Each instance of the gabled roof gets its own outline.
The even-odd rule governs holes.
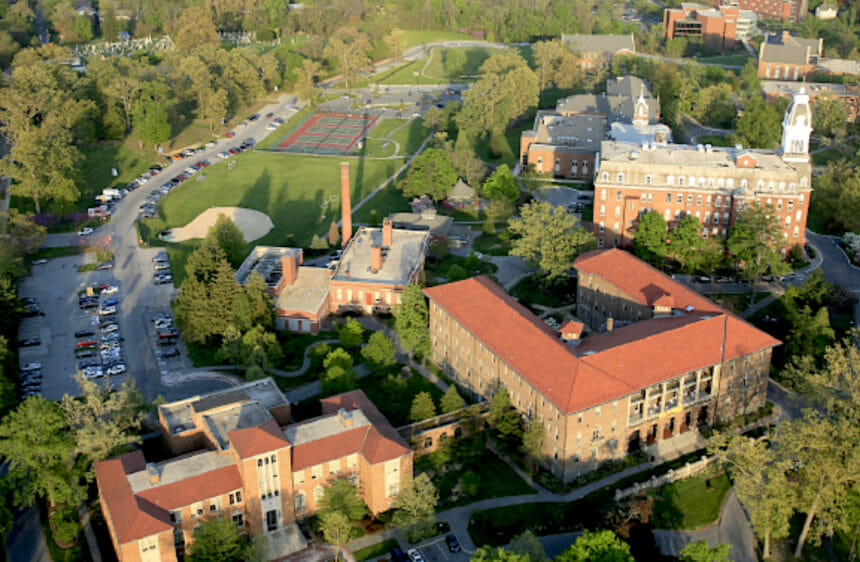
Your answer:
[[[270,419],[259,426],[237,429],[228,432],[228,435],[240,458],[244,459],[275,450],[291,446],[275,419]]]
[[[323,412],[335,412],[342,408],[347,410],[360,409],[370,421],[372,425],[361,450],[362,454],[369,463],[373,464],[398,457],[408,453],[412,450],[385,417],[367,397],[361,389],[322,399]]]
[[[235,465],[230,465],[161,486],[156,485],[151,488],[139,491],[136,496],[148,501],[165,510],[173,510],[205,499],[223,495],[235,490],[243,488],[243,484],[238,469]]]
[[[489,349],[564,412],[571,413],[616,397],[625,395],[635,390],[625,383],[580,362],[568,347],[557,338],[557,334],[538,318],[508,295],[485,275],[461,281],[424,289],[425,294],[486,345]]]
[[[123,544],[159,533],[172,530],[168,511],[134,495],[127,479],[127,474],[143,469],[145,464],[142,452],[138,450],[120,457],[98,462],[94,466],[97,482],[112,522],[118,543]]]
[[[341,432],[299,445],[294,446],[292,450],[292,471],[298,471],[331,460],[341,458],[348,455],[359,452],[366,437],[370,426],[363,426],[351,429],[347,429]]]
[[[627,252],[616,248],[587,252],[578,257],[572,264],[577,270],[587,274],[593,274],[607,281],[622,291],[634,301],[645,306],[652,307],[659,302],[665,302],[665,295],[672,298],[674,308],[685,309],[690,306],[699,311],[722,311],[716,304],[671,278]]]

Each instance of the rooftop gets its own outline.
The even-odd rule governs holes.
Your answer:
[[[239,429],[258,426],[268,420],[273,419],[269,412],[256,401],[242,403],[227,409],[204,415],[203,419],[215,441],[216,446],[222,451],[229,449],[230,445],[230,438],[228,434],[234,430]]]
[[[860,61],[841,59],[820,58],[819,57],[817,67],[831,73],[840,74],[860,74]]]
[[[203,475],[218,469],[233,466],[234,462],[231,456],[222,454],[216,451],[194,452],[186,456],[175,458],[160,464],[151,464],[144,468],[128,475],[128,481],[134,494],[175,483],[191,477]],[[160,481],[153,483],[150,478],[150,468],[156,469]]]
[[[583,114],[602,115],[607,117],[610,122],[619,121],[631,122],[635,114],[635,105],[641,94],[647,104],[649,122],[656,122],[660,114],[660,105],[658,100],[652,96],[650,87],[646,81],[634,76],[627,75],[607,80],[606,85],[607,91],[602,94],[579,94],[560,99],[556,106],[556,111],[566,115]]]
[[[580,34],[562,34],[561,40],[570,47],[573,51],[611,53],[617,53],[623,51],[627,51],[635,53],[635,42],[632,34],[628,35],[618,35],[606,34],[602,35]]]
[[[430,234],[426,232],[393,229],[391,246],[383,249],[383,265],[375,274],[371,270],[371,246],[382,246],[382,228],[361,227],[347,245],[332,277],[332,281],[388,284],[405,286],[411,281],[424,261],[424,256],[430,241]]]
[[[754,154],[756,167],[751,170],[768,170],[795,173],[798,165],[785,162],[775,150],[722,147],[700,147],[680,144],[656,145],[645,150],[638,144],[608,140],[601,143],[601,163],[610,162],[625,162],[636,161],[641,165],[670,165],[685,173],[698,174],[701,169],[721,167],[743,169],[736,166],[737,157],[746,153]]]
[[[798,37],[792,37],[785,31],[782,35],[767,34],[760,48],[760,62],[769,63],[803,65],[811,63],[813,58],[820,56],[822,48],[822,39],[809,39]]]
[[[264,409],[269,410],[275,407],[290,404],[271,378],[260,379],[232,389],[222,390],[169,403],[159,406],[159,412],[167,425],[166,429],[171,434],[181,433],[195,428],[193,414],[200,413],[232,404],[254,401],[258,402]]]
[[[451,227],[454,219],[450,216],[437,214],[435,210],[418,213],[394,213],[389,216],[395,228],[408,230],[425,231],[433,235],[446,236]]]
[[[240,284],[244,284],[252,272],[257,271],[263,278],[269,287],[276,287],[282,276],[282,257],[295,257],[297,265],[302,263],[302,250],[298,248],[265,246],[256,246],[246,258],[237,270],[235,277]]]
[[[351,426],[345,426],[337,412],[298,424],[287,426],[284,430],[286,437],[294,446],[302,445],[312,441],[326,438],[353,429],[370,425],[370,420],[359,410],[352,410],[345,412],[351,420]]]
[[[280,310],[287,311],[301,311],[315,314],[319,311],[329,294],[330,270],[323,268],[300,266],[298,270],[296,281],[292,284],[284,287],[275,299],[275,307]]]
[[[798,93],[803,87],[811,96],[830,95],[838,96],[851,95],[858,95],[857,89],[844,84],[791,81],[769,80],[762,80],[762,87],[765,94],[789,96]]]
[[[607,250],[587,254],[578,259],[577,270],[604,271],[605,276],[638,301],[667,303],[666,295],[671,295],[675,312],[667,317],[638,322],[611,332],[589,336],[576,348],[564,345],[543,322],[486,277],[478,277],[425,289],[425,294],[538,391],[564,412],[572,413],[625,396],[642,388],[724,360],[728,360],[780,344],[774,338],[724,311],[714,304],[680,285],[632,256],[621,274],[614,267],[624,259],[616,256],[622,250]]]

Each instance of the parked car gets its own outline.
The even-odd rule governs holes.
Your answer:
[[[107,299],[101,304],[104,306],[116,306],[118,303],[118,299],[112,297]]]
[[[254,114],[247,119],[250,121],[256,121],[261,116],[257,113]]]
[[[35,371],[41,369],[42,366],[41,363],[35,362],[31,362],[20,368],[22,372],[31,371]]]
[[[95,357],[97,354],[94,349],[83,349],[75,351],[76,358],[81,359],[91,357]]]
[[[414,548],[408,550],[407,553],[411,562],[424,562],[424,559],[420,552]]]
[[[83,370],[89,367],[101,366],[99,362],[94,360],[86,360],[78,363],[78,370]]]
[[[167,329],[169,330],[159,330],[157,334],[159,339],[174,338],[178,336],[178,331],[174,330]]]
[[[114,263],[109,261],[107,262],[98,263],[97,270],[101,271],[113,269],[114,265]]]
[[[31,338],[26,338],[18,340],[18,346],[21,347],[39,346],[41,343],[40,339],[35,337]]]
[[[99,325],[102,326],[117,322],[117,318],[115,314],[111,314],[107,315],[99,317]]]
[[[162,351],[159,354],[162,359],[170,358],[179,356],[180,352],[178,348],[175,347]]]
[[[169,262],[163,261],[156,261],[153,266],[156,271],[161,271],[166,270],[170,268],[170,266]]]
[[[103,376],[103,371],[101,367],[93,367],[83,370],[83,377],[87,379],[100,377]]]
[[[113,332],[117,332],[119,329],[119,327],[117,323],[110,323],[101,327],[101,333],[104,334],[108,334]]]
[[[116,306],[108,306],[106,307],[102,307],[99,312],[99,315],[103,316],[105,315],[116,314],[117,311]]]
[[[84,340],[76,343],[76,347],[79,348],[83,348],[95,346],[97,342],[94,340]]]
[[[449,551],[453,553],[461,551],[461,547],[455,535],[453,534],[448,534],[445,539],[448,547]]]
[[[165,284],[172,283],[172,274],[156,274],[153,281],[157,284]]]
[[[31,262],[34,265],[39,265],[46,264],[48,260],[45,258],[39,258],[41,259],[37,259]]]
[[[106,285],[108,286],[104,286],[100,287],[101,293],[102,294],[114,294],[118,292],[118,287],[113,285]]]
[[[110,376],[114,375],[118,375],[126,372],[126,366],[121,363],[111,365],[111,366],[107,368],[106,374]]]
[[[90,227],[84,227],[78,231],[78,235],[81,236],[87,236],[93,234],[94,230]]]
[[[226,159],[230,157],[231,156],[229,152],[224,151],[217,153],[217,157],[221,159]]]
[[[271,123],[266,126],[266,130],[273,131],[277,129],[278,127],[278,125],[274,123]]]
[[[233,131],[229,131],[224,134],[224,136],[227,138],[231,138],[235,137],[236,133]]]
[[[403,551],[399,546],[395,546],[390,550],[391,558],[392,562],[409,562],[409,558]]]
[[[208,142],[205,145],[206,148],[209,149],[213,148],[217,145],[217,141],[213,141],[215,140]]]

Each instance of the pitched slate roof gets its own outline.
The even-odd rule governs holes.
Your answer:
[[[555,332],[486,277],[478,277],[425,289],[425,293],[431,301],[444,310],[536,389],[565,413],[572,413],[628,395],[650,385],[708,366],[778,345],[779,341],[727,312],[635,258],[628,262],[626,257],[615,255],[618,249],[584,254],[577,262],[578,269],[597,273],[611,281],[617,281],[631,297],[644,304],[663,303],[670,295],[676,308],[692,306],[692,311],[638,322],[616,330],[586,337],[575,349],[562,343]],[[627,268],[616,269],[626,262]]]
[[[632,34],[626,35],[617,35],[607,34],[599,35],[577,34],[562,34],[561,39],[569,48],[575,51],[588,52],[615,53],[622,51],[626,51],[635,52],[635,42]]]

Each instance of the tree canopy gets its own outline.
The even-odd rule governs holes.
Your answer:
[[[783,275],[787,270],[787,265],[783,261],[780,252],[783,242],[782,233],[773,210],[772,206],[751,205],[741,212],[729,235],[727,246],[735,259],[741,263],[741,274],[754,285],[768,272],[775,275]]]
[[[425,529],[433,524],[436,505],[439,499],[437,491],[426,473],[421,473],[410,480],[403,482],[402,487],[394,501],[393,506],[395,510],[392,520],[394,526],[404,529],[408,536],[420,536]]]
[[[233,221],[223,213],[220,212],[215,222],[209,229],[205,239],[208,244],[219,247],[224,253],[231,267],[238,268],[246,256],[246,244],[243,233]]]
[[[395,363],[396,349],[391,339],[383,332],[373,332],[370,336],[366,345],[362,348],[361,353],[362,357],[375,365],[383,367]]]
[[[418,196],[426,194],[436,201],[444,199],[457,180],[457,176],[447,152],[440,148],[428,148],[415,158],[408,170],[406,178],[402,183],[404,194],[408,196]]]
[[[521,258],[529,264],[537,266],[548,282],[552,282],[561,279],[571,267],[574,259],[577,255],[596,246],[594,236],[579,225],[578,220],[562,208],[543,201],[533,201],[520,208],[520,216],[511,218],[508,222],[508,227],[513,236],[510,253]]]
[[[429,332],[429,314],[425,298],[421,286],[410,283],[401,294],[401,303],[394,308],[395,328],[400,337],[401,345],[409,354],[425,356],[430,353],[431,347]]]
[[[574,543],[555,558],[556,562],[586,562],[599,560],[603,562],[634,562],[634,558],[630,552],[630,546],[614,534],[611,530],[591,531],[586,530]]]
[[[504,199],[510,201],[515,201],[519,197],[520,191],[515,178],[506,164],[502,164],[486,179],[483,185],[483,195],[492,200]]]

